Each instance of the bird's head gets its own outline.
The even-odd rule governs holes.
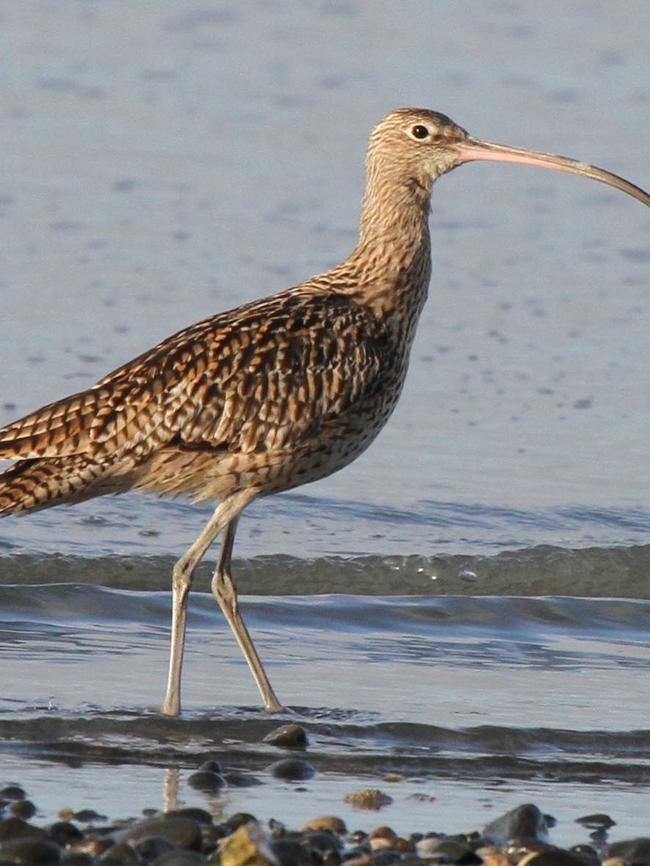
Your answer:
[[[439,176],[459,164],[456,147],[469,139],[468,133],[443,114],[429,110],[405,108],[391,112],[374,128],[370,136],[368,154],[368,171],[370,176],[379,175],[384,179],[395,182],[414,183],[423,188],[430,189],[432,182]]]
[[[368,155],[368,173],[371,180],[411,186],[427,194],[436,178],[462,164],[471,161],[495,161],[519,163],[583,175],[612,186],[631,195],[650,206],[650,195],[635,185],[601,168],[567,157],[482,141],[473,137],[444,114],[425,109],[405,108],[391,112],[375,127],[370,136]]]

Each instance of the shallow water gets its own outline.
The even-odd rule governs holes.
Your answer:
[[[648,652],[649,603],[645,601],[577,598],[298,596],[245,598],[245,611],[274,686],[291,711],[273,719],[258,709],[255,688],[210,595],[197,592],[192,599],[184,684],[185,713],[179,721],[140,711],[160,701],[167,661],[169,594],[127,591],[77,584],[0,587],[3,670],[12,677],[10,692],[0,703],[0,729],[6,773],[36,792],[43,814],[50,817],[62,806],[61,790],[53,782],[63,766],[74,769],[63,801],[75,808],[89,806],[114,816],[163,802],[164,785],[175,779],[179,802],[207,802],[186,783],[191,770],[208,757],[217,757],[229,769],[252,771],[263,784],[259,788],[230,789],[215,801],[219,810],[243,810],[296,823],[322,811],[342,814],[350,826],[372,828],[379,818],[344,805],[342,796],[361,787],[380,786],[394,799],[380,819],[404,829],[465,829],[531,798],[560,819],[553,838],[568,845],[586,836],[572,821],[589,811],[611,812],[618,823],[617,836],[646,832],[646,805],[650,801]],[[304,757],[319,771],[314,781],[289,784],[273,779],[267,768],[283,751],[261,741],[281,720],[298,720],[307,728],[311,743]],[[382,781],[388,772],[401,774],[402,782]],[[124,795],[136,786],[137,796]]]
[[[210,807],[298,821],[322,813],[343,814],[351,827],[392,823],[400,830],[469,830],[530,799],[559,819],[551,839],[566,844],[586,838],[574,819],[587,812],[611,812],[615,838],[648,832],[648,559],[648,220],[640,204],[595,183],[520,167],[477,165],[452,173],[436,186],[431,223],[435,271],[403,400],[377,443],[352,467],[320,484],[251,506],[238,533],[237,573],[250,623],[277,690],[310,732],[309,759],[319,771],[303,792],[271,778],[266,768],[279,753],[260,739],[277,722],[258,712],[255,689],[210,596],[197,592],[192,602],[182,721],[140,712],[161,700],[166,667],[170,567],[208,517],[209,509],[130,496],[0,523],[0,777],[22,781],[47,818],[66,802],[115,816],[173,800],[204,801],[186,785],[189,771],[211,753],[260,776],[263,786],[229,790]],[[7,73],[0,98],[3,127],[0,216],[4,252],[0,280],[0,421],[83,387],[188,322],[297,282],[343,258],[354,245],[367,130],[389,108],[416,103],[444,111],[478,136],[589,159],[648,187],[647,2],[630,1],[614,27],[606,3],[489,2],[467,15],[465,4],[368,2],[244,4],[94,4],[68,1],[0,5]],[[378,816],[352,812],[341,797],[363,783],[389,788],[395,802]],[[400,784],[381,781],[389,769],[405,774]],[[207,567],[197,577],[198,590],[209,587]]]

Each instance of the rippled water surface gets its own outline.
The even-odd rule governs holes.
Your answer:
[[[211,513],[208,508],[131,496],[5,520],[0,525],[0,779],[21,781],[48,819],[64,804],[117,816],[178,801],[207,804],[187,783],[189,772],[208,756],[256,774],[261,786],[229,789],[209,807],[299,822],[320,813],[343,814],[352,828],[392,824],[399,830],[473,830],[506,809],[530,800],[559,819],[552,840],[568,844],[586,839],[574,819],[590,812],[609,812],[617,822],[612,838],[646,833],[650,796],[649,503],[648,215],[638,202],[583,179],[487,163],[457,170],[436,185],[432,211],[433,278],[402,402],[377,443],[353,466],[323,483],[252,505],[242,521],[235,553],[245,612],[277,692],[308,731],[315,778],[302,785],[280,783],[267,769],[280,753],[262,739],[279,722],[259,711],[255,688],[210,595],[208,566],[199,573],[191,605],[182,720],[168,720],[151,711],[162,698],[167,663],[170,569]],[[450,2],[255,3],[61,3],[0,4],[6,74],[0,99],[3,126],[0,214],[3,254],[0,276],[0,422],[79,389],[189,322],[295,283],[340,261],[354,246],[367,131],[390,108],[416,103],[447,112],[474,135],[588,159],[648,187],[647,2],[632,0],[614,25],[607,3],[488,2],[474,8]],[[368,784],[387,790],[394,802],[379,815],[352,812],[342,796]]]
[[[209,594],[196,593],[192,599],[184,684],[185,714],[180,721],[141,711],[160,702],[167,660],[169,603],[168,593],[115,590],[78,584],[0,587],[3,670],[12,673],[10,690],[0,702],[0,729],[7,772],[38,792],[41,809],[50,816],[61,806],[61,791],[51,783],[53,766],[71,767],[73,782],[65,801],[121,815],[174,796],[183,802],[203,802],[186,782],[191,770],[208,757],[217,757],[229,769],[252,771],[262,784],[254,789],[229,789],[216,805],[226,811],[244,810],[293,822],[321,811],[342,813],[351,826],[374,827],[378,817],[353,811],[341,798],[352,789],[380,785],[394,799],[384,818],[408,830],[424,827],[457,830],[531,798],[560,818],[557,841],[574,842],[583,836],[571,823],[588,810],[612,811],[624,834],[643,833],[650,782],[648,715],[648,602],[625,599],[323,595],[246,598],[245,611],[276,689],[290,710],[276,719],[258,710],[256,689]],[[283,752],[262,739],[281,720],[300,720],[311,739],[305,758],[318,770],[317,778],[305,784],[278,783],[267,769]],[[123,796],[133,783],[138,790],[134,798]],[[397,774],[402,781],[384,782],[387,773]]]

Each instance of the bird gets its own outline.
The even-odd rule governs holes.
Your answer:
[[[173,717],[181,712],[181,683],[189,591],[195,569],[219,534],[224,536],[210,587],[249,665],[266,711],[283,711],[242,616],[231,564],[238,519],[252,501],[320,479],[346,467],[370,445],[392,414],[404,383],[418,320],[428,293],[431,271],[431,246],[428,221],[433,182],[456,167],[472,161],[499,161],[526,164],[581,175],[608,184],[650,206],[650,195],[634,184],[601,168],[566,157],[474,139],[446,115],[427,109],[403,108],[388,113],[370,133],[366,163],[366,181],[357,246],[341,264],[298,285],[192,324],[110,373],[88,389],[55,401],[0,429],[0,458],[16,461],[0,474],[0,517],[132,490],[216,502],[213,515],[173,568],[171,642],[167,686],[160,712]]]

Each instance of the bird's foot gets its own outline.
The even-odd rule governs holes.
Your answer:
[[[155,707],[154,711],[158,712],[163,715],[171,717],[179,717],[181,709],[179,701],[170,700],[166,698],[164,702],[159,707]]]
[[[265,709],[267,713],[272,714],[292,714],[290,708],[283,706],[279,701],[275,700],[273,701],[269,701],[265,703]]]

